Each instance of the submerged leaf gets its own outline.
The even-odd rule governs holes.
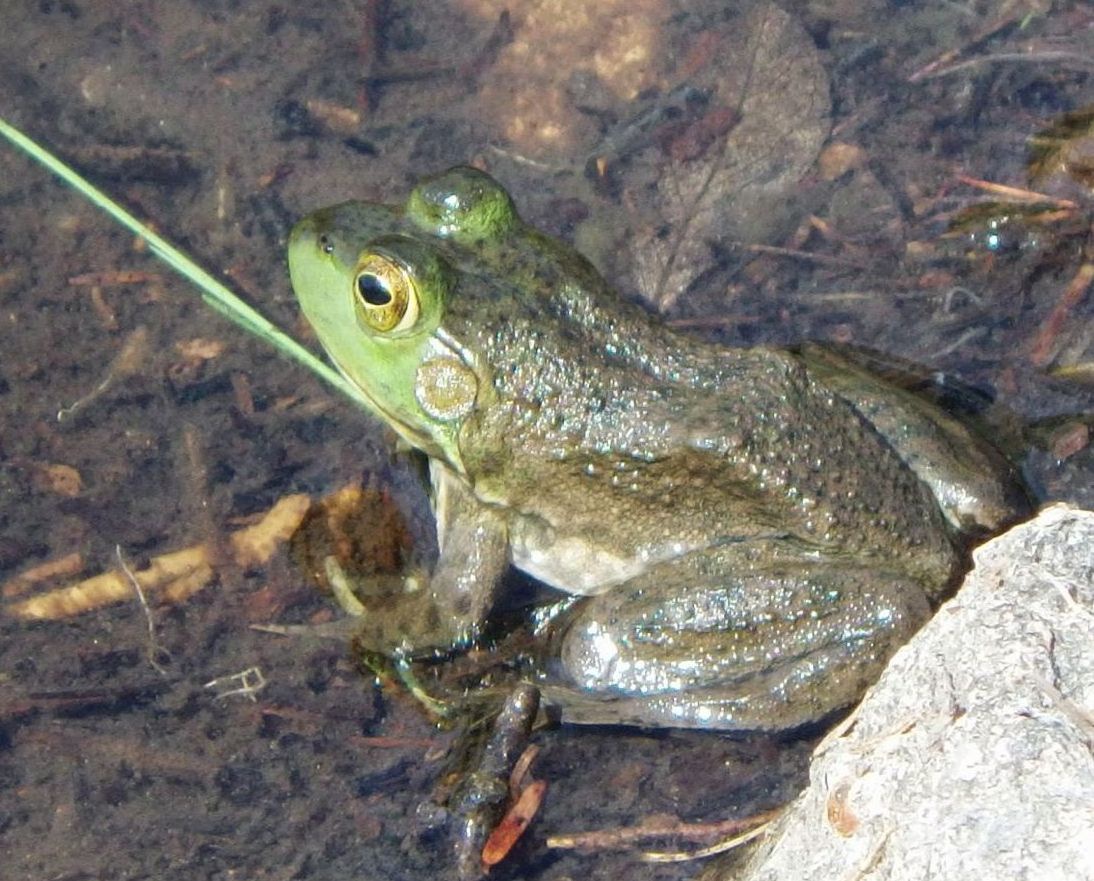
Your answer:
[[[670,309],[682,293],[713,263],[712,241],[737,238],[760,242],[777,237],[786,224],[788,196],[815,161],[830,129],[830,101],[827,75],[811,38],[797,21],[773,4],[761,1],[716,37],[709,63],[701,67],[690,84],[709,93],[705,112],[670,139],[663,152],[647,147],[628,182],[623,203],[649,209],[649,215],[632,218],[637,229],[629,244],[626,260],[633,266],[633,286],[662,310]]]

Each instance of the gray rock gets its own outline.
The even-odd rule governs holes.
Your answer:
[[[775,881],[917,879],[1094,879],[1094,513],[1057,505],[976,550],[973,569],[960,590],[895,658],[849,722],[819,745],[811,769],[811,784],[743,864],[706,873],[704,877]]]

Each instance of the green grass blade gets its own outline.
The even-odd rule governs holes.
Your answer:
[[[0,118],[0,134],[38,163],[44,166],[150,246],[154,254],[195,285],[204,301],[241,328],[274,346],[278,351],[301,364],[353,400],[368,408],[369,404],[360,391],[333,368],[276,326],[177,248],[43,147]]]

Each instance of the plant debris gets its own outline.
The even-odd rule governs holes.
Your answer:
[[[56,620],[74,616],[132,599],[135,590],[125,571],[111,570],[73,584],[3,606],[3,612],[12,617],[31,620]],[[210,543],[202,543],[185,549],[157,556],[144,568],[131,573],[146,595],[153,595],[166,602],[179,602],[207,586],[213,579],[218,561],[218,549]],[[244,568],[261,565],[268,561],[278,547],[289,539],[296,530],[311,504],[310,498],[302,493],[281,498],[258,522],[232,533],[227,542],[233,564]]]

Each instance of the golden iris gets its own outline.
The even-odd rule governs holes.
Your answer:
[[[419,294],[414,278],[405,266],[385,255],[376,253],[364,253],[359,261],[354,275],[353,292],[355,311],[358,319],[365,328],[382,333],[397,331],[411,327],[417,319],[419,312]]]

